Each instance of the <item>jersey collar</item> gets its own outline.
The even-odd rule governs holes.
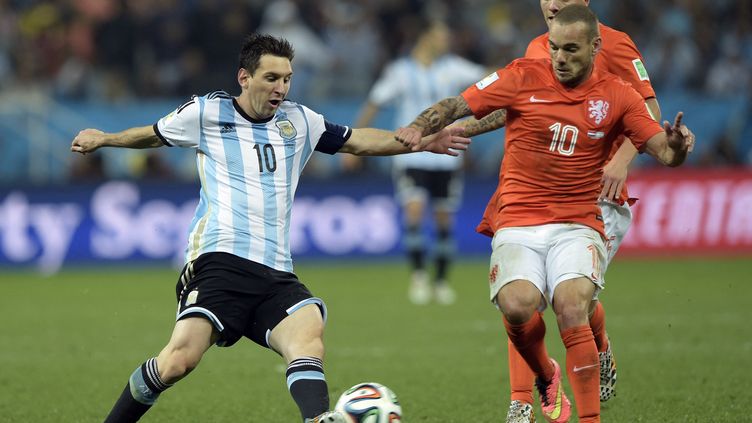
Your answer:
[[[252,123],[257,124],[263,124],[268,122],[272,120],[276,115],[276,113],[268,118],[264,119],[255,119],[248,115],[240,106],[236,98],[232,98],[232,102],[235,109],[242,117]]]

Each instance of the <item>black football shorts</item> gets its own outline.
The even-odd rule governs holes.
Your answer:
[[[394,178],[397,198],[403,205],[408,202],[415,201],[431,202],[434,208],[452,212],[456,211],[462,199],[463,183],[462,172],[455,170],[429,170],[413,168],[395,169]]]
[[[326,307],[321,299],[313,297],[310,291],[298,279],[294,273],[284,272],[228,253],[215,252],[203,254],[193,261],[184,266],[176,286],[178,308],[176,321],[188,317],[203,317],[210,321],[220,334],[217,346],[231,346],[243,336],[265,347],[269,347],[268,338],[272,329],[286,317],[305,305],[312,304],[318,305],[326,321]]]

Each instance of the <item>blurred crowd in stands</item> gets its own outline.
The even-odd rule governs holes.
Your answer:
[[[237,53],[243,36],[253,31],[268,32],[289,39],[296,48],[294,85],[288,97],[311,106],[334,99],[364,100],[373,81],[389,60],[408,51],[416,31],[416,16],[424,12],[447,20],[452,27],[455,52],[492,69],[523,55],[528,42],[546,30],[537,1],[525,0],[45,0],[0,0],[0,93],[40,91],[57,101],[96,101],[120,102],[159,98],[181,98],[220,89],[236,94]],[[745,0],[591,0],[591,6],[605,24],[629,33],[644,55],[651,79],[659,94],[678,91],[715,98],[745,98],[746,110],[743,121],[748,121],[752,88],[752,2]],[[697,163],[715,165],[749,163],[750,158],[737,153],[738,135],[723,132]]]

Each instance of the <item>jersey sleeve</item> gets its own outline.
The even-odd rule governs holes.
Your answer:
[[[334,154],[339,151],[352,134],[352,128],[336,124],[329,122],[321,115],[303,106],[302,108],[306,116],[306,121],[308,122],[309,138],[311,143],[313,143],[313,150],[329,154]]]
[[[383,73],[373,86],[369,94],[368,100],[373,103],[379,106],[383,106],[395,100],[403,91],[401,85],[404,81],[404,79],[400,77],[400,68],[399,63],[392,63],[386,67]]]
[[[352,133],[352,129],[349,127],[336,124],[324,120],[325,130],[321,135],[317,144],[315,150],[321,152],[328,154],[334,154],[340,150],[341,148],[350,137]]]
[[[153,127],[157,135],[166,146],[177,146],[191,148],[197,148],[200,138],[200,113],[199,100],[193,96],[190,100],[156,122]]]
[[[468,88],[461,94],[469,106],[475,117],[479,119],[496,110],[506,108],[512,104],[516,96],[523,79],[522,70],[515,66],[515,61],[512,64],[491,74]]]
[[[655,135],[663,131],[661,125],[652,118],[643,99],[637,91],[632,86],[624,86],[625,111],[622,117],[622,122],[624,129],[624,133],[638,150],[642,151],[646,142]]]
[[[656,95],[649,78],[648,72],[643,62],[643,58],[631,38],[626,34],[618,31],[614,36],[614,40],[613,45],[604,46],[604,51],[598,54],[605,54],[609,72],[613,73],[632,85],[642,97],[644,99],[654,98]]]

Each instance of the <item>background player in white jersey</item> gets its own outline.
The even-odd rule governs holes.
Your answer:
[[[429,153],[410,154],[393,158],[394,180],[398,199],[403,209],[405,224],[404,244],[412,272],[409,299],[416,304],[424,304],[430,301],[433,293],[437,302],[447,305],[455,301],[455,294],[447,282],[447,273],[454,251],[453,220],[462,195],[462,157],[436,156]],[[392,104],[396,106],[395,127],[405,126],[423,110],[441,99],[460,91],[484,76],[486,72],[485,68],[449,52],[451,32],[444,22],[426,21],[409,56],[398,59],[387,65],[384,72],[372,88],[367,102],[355,123],[356,127],[369,126],[382,107]],[[433,291],[425,262],[428,251],[424,225],[425,209],[430,200],[434,218],[435,240],[432,251],[436,269]],[[345,167],[353,167],[358,158],[344,156]]]
[[[382,155],[404,153],[411,151],[394,140],[394,133],[373,129],[353,129],[331,123],[305,106],[285,100],[292,76],[293,48],[287,41],[266,35],[250,35],[242,47],[237,79],[242,91],[236,98],[221,91],[193,98],[152,126],[136,127],[112,135],[92,128],[81,131],[72,142],[71,151],[86,154],[104,146],[132,148],[155,148],[163,145],[195,148],[201,183],[200,201],[191,225],[185,265],[177,284],[178,311],[172,337],[157,357],[149,359],[133,372],[126,386],[105,422],[135,422],[148,410],[162,392],[191,372],[211,345],[229,346],[244,336],[280,354],[287,363],[286,381],[291,395],[298,405],[304,421],[345,422],[340,413],[328,413],[329,401],[323,366],[324,347],[322,338],[326,312],[324,301],[313,296],[292,271],[289,237],[289,224],[293,198],[302,169],[315,150],[331,154],[339,151],[362,155]],[[465,148],[469,140],[445,133],[424,142],[426,151],[454,154]]]

